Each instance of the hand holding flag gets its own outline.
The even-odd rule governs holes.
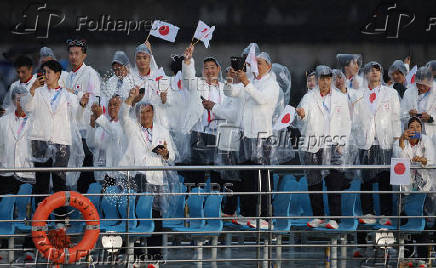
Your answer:
[[[294,120],[296,115],[296,112],[295,108],[289,105],[286,105],[280,116],[275,124],[274,123],[273,129],[275,130],[279,130],[287,127],[291,125],[291,124]]]

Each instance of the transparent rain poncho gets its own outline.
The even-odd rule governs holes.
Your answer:
[[[433,78],[432,71],[430,68],[426,67],[423,66],[418,69],[415,75],[415,84],[421,84],[425,85],[429,87],[433,87]]]
[[[208,165],[214,163],[217,150],[216,141],[216,133],[219,126],[223,121],[219,120],[213,111],[207,111],[202,104],[203,98],[218,103],[223,103],[225,99],[222,89],[224,88],[221,66],[217,59],[213,57],[205,57],[203,61],[202,76],[198,78],[195,74],[195,68],[193,60],[186,68],[182,74],[183,79],[182,84],[183,94],[181,99],[185,101],[179,108],[179,113],[183,113],[180,121],[179,128],[184,136],[180,136],[181,140],[187,140],[188,136],[189,148],[183,144],[177,149],[181,150],[179,155],[182,156],[181,162],[187,163],[202,164]],[[214,62],[220,69],[216,76],[211,78],[212,80],[216,79],[217,84],[209,84],[206,78],[204,67],[204,62]],[[177,143],[182,144],[179,140]]]
[[[94,159],[94,166],[99,167],[117,167],[122,156],[126,149],[128,137],[124,133],[119,121],[120,120],[113,120],[110,114],[112,109],[116,109],[115,105],[121,105],[122,99],[118,97],[114,97],[110,99],[102,98],[101,103],[103,113],[96,121],[94,129],[89,125],[87,141],[88,145],[93,153]],[[113,178],[115,172],[104,171],[102,172],[95,172],[95,178],[100,181],[104,179],[105,175]],[[111,106],[109,103],[111,100]]]
[[[332,70],[333,76],[333,85],[335,85],[335,83],[338,77],[342,77],[345,81],[346,78],[343,72],[341,71],[343,70],[338,69],[334,69]]]
[[[272,71],[275,75],[278,84],[280,88],[279,96],[276,108],[273,114],[273,127],[279,119],[285,106],[289,104],[290,100],[291,84],[291,75],[287,67],[274,62],[272,65]],[[295,157],[295,153],[292,145],[290,141],[290,128],[285,128],[274,132],[274,137],[271,138],[271,144],[277,143],[273,148],[273,153],[271,156],[271,162],[274,164],[279,164],[291,161]]]
[[[343,172],[348,181],[344,181],[344,185],[348,185],[350,181],[356,177],[356,172],[352,170],[346,169],[341,167],[349,165],[352,165],[357,162],[358,154],[359,152],[357,146],[352,145],[342,141],[336,142],[327,142],[318,152],[314,153],[302,151],[297,152],[299,153],[300,163],[306,165],[333,165],[338,166],[337,171]],[[331,173],[329,170],[321,170],[309,169],[305,171],[308,181],[308,185],[313,185],[321,183],[323,177]]]
[[[369,82],[367,76],[367,75],[373,67],[378,67],[380,70],[380,82],[382,86],[384,83],[383,76],[384,70],[381,64],[377,62],[373,61],[371,61],[364,65],[363,70],[364,77],[363,81],[363,85],[362,87],[366,89],[367,88],[369,87]]]
[[[242,136],[242,131],[240,127],[241,113],[241,104],[239,98],[227,97],[222,104],[222,107],[217,115],[221,122],[217,124],[218,126],[217,130],[216,143],[217,148],[214,163],[216,165],[235,165],[239,163],[239,155],[240,143]],[[221,177],[227,180],[239,180],[239,171],[233,170],[217,170]]]
[[[27,89],[23,86],[18,84],[17,85],[11,88],[11,92],[10,92],[7,94],[5,94],[2,107],[6,110],[6,114],[12,112],[14,112],[15,108],[16,108],[12,97],[14,94],[20,97],[23,97],[27,95],[28,93]]]
[[[275,119],[280,115],[281,111],[282,110],[278,111],[280,108],[283,109],[285,105],[289,104],[290,100],[291,86],[291,75],[287,67],[279,64],[277,63],[273,63],[272,66],[272,70],[274,73],[276,77],[278,83],[281,89],[278,104],[276,110],[274,114]],[[272,120],[274,122],[277,120]]]
[[[141,110],[150,103],[140,102],[133,107],[136,119],[132,119],[128,114],[129,107],[125,104],[121,107],[120,114],[120,118],[125,134],[128,138],[128,143],[127,148],[120,161],[120,166],[165,166],[174,164],[172,159],[163,160],[163,158],[152,151],[154,146],[167,144],[168,151],[174,155],[174,159],[177,159],[177,150],[167,129],[163,127],[153,120],[153,127],[150,129],[143,128],[141,125]],[[173,171],[140,171],[136,172],[129,172],[130,176],[129,180],[138,192],[152,192],[157,193],[168,192],[170,187],[166,185],[175,184],[178,180],[177,172]],[[159,196],[154,199],[160,201],[154,205],[158,206],[161,212],[167,210],[170,203],[169,195]],[[159,111],[153,106],[153,117],[158,115]],[[119,173],[126,175],[126,172]]]
[[[255,53],[257,56],[260,52],[260,49],[258,44],[256,43],[251,43],[245,48],[244,48],[241,54],[242,57],[246,57],[249,53],[251,46],[254,46],[255,48]]]
[[[79,106],[79,98],[65,89],[61,88],[58,92],[58,96],[65,95],[65,101],[64,106],[67,110],[67,114],[69,122],[71,135],[71,146],[62,144],[57,144],[49,141],[41,140],[32,140],[32,161],[42,163],[46,162],[50,159],[54,160],[53,166],[64,166],[64,163],[56,163],[57,159],[62,159],[62,161],[68,158],[68,163],[67,167],[82,167],[83,161],[85,155],[83,149],[82,137],[79,128],[79,124],[83,118],[84,109]],[[66,185],[73,188],[77,185],[77,180],[81,172],[66,172]],[[49,128],[49,125],[46,126],[36,125],[32,122],[32,126],[40,129]],[[30,98],[30,93],[25,96],[25,99]],[[52,106],[52,109],[61,109],[56,106]],[[42,87],[36,90],[44,90]],[[36,121],[34,117],[32,117],[32,121]],[[53,100],[53,98],[51,103],[56,104]],[[36,106],[35,102],[32,106]]]
[[[26,88],[23,86],[18,86],[13,88],[11,94],[7,95],[9,104],[8,111],[4,118],[0,118],[0,168],[33,168],[33,164],[30,160],[31,148],[30,142],[28,138],[28,133],[31,117],[31,115],[27,115],[23,118],[17,120],[15,113],[17,106],[16,106],[22,97],[28,94]],[[18,180],[24,183],[28,183],[35,184],[35,173],[30,173],[13,172],[1,174],[3,176],[13,176]],[[20,124],[18,125],[13,125],[12,121]]]
[[[104,74],[102,78],[101,93],[102,97],[109,99],[114,95],[118,95],[124,99],[128,97],[130,89],[134,88],[135,84],[134,79],[132,73],[132,68],[128,57],[124,51],[116,51],[113,56],[112,64],[117,63],[123,66],[127,69],[127,74],[122,77],[118,77],[115,72],[112,68],[108,72]]]
[[[357,61],[358,66],[361,67],[362,65],[362,55],[358,54],[337,54],[336,57],[338,68],[342,69],[343,71],[345,66],[349,65],[352,60]]]
[[[190,133],[183,131],[183,123],[186,118],[186,111],[189,107],[190,99],[190,94],[185,87],[181,74],[181,71],[178,71],[175,76],[166,78],[169,79],[170,84],[168,96],[171,100],[171,105],[166,107],[166,114],[168,118],[168,125],[170,133],[177,148],[178,152],[178,158],[174,161],[177,163],[182,163],[187,162],[190,158],[191,151],[190,142]]]
[[[427,62],[426,67],[428,67],[433,73],[433,77],[436,81],[436,60],[429,60],[431,61]]]
[[[406,76],[408,72],[406,67],[403,61],[401,60],[395,60],[391,66],[390,66],[388,70],[388,74],[391,78],[393,72],[397,71],[401,72],[404,76]]]
[[[347,87],[357,89],[362,87],[363,85],[362,86],[363,79],[360,72],[361,71],[362,61],[362,55],[360,54],[337,54],[336,57],[337,63],[337,67],[343,71],[345,75],[347,75],[345,69],[345,67],[349,65],[353,60],[357,63],[359,70],[355,73],[353,77],[346,77],[347,79],[346,78]]]

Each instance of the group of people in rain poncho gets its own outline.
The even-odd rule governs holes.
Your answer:
[[[436,95],[435,91],[436,61],[431,61],[416,70],[413,81],[409,79],[409,65],[401,60],[395,60],[384,79],[382,65],[372,60],[362,67],[362,57],[356,54],[340,54],[336,55],[338,70],[321,64],[307,74],[307,91],[294,111],[296,117],[283,121],[282,114],[290,101],[291,76],[287,67],[272,62],[268,53],[262,52],[255,42],[244,49],[240,58],[245,61],[244,68],[222,67],[216,58],[208,57],[199,62],[194,60],[194,45],[189,45],[182,56],[173,56],[170,67],[173,73],[169,76],[156,64],[149,41],[137,46],[134,52],[134,67],[124,51],[115,51],[111,64],[113,75],[104,80],[92,67],[84,64],[87,54],[86,40],[68,40],[68,57],[73,71],[65,72],[50,48],[41,47],[38,71],[34,74],[31,60],[25,56],[17,57],[15,64],[19,80],[13,83],[3,101],[5,111],[0,119],[0,167],[7,168],[99,166],[97,167],[135,167],[182,165],[260,165],[292,163],[296,160],[305,165],[338,164],[338,169],[328,171],[309,169],[305,172],[309,191],[323,191],[323,181],[328,191],[340,191],[348,188],[352,179],[361,178],[361,190],[370,191],[377,182],[380,191],[392,190],[389,180],[389,171],[374,169],[353,172],[341,169],[342,165],[363,164],[390,164],[392,157],[408,158],[414,164],[425,166],[434,165],[436,134]],[[51,186],[54,192],[68,189],[86,192],[90,184],[96,181],[103,185],[103,191],[114,186],[139,192],[168,192],[180,190],[179,175],[183,175],[185,183],[204,183],[207,178],[219,185],[231,185],[231,191],[238,192],[268,191],[268,175],[265,171],[250,170],[216,170],[211,172],[197,171],[146,171],[124,172],[119,171],[30,173],[1,173],[2,194],[16,193],[22,183],[32,183],[34,194],[49,194]],[[239,197],[240,217],[233,223],[256,228],[257,195],[232,195],[225,198],[222,207],[223,216],[234,216],[237,210]],[[340,221],[333,217],[341,215],[341,195],[327,194],[331,220],[314,219],[306,223],[310,227],[338,228]],[[435,177],[430,169],[413,169],[407,191],[428,191],[433,189]],[[372,194],[360,194],[364,224],[375,224]],[[153,200],[153,217],[161,217],[171,213],[171,196],[164,195]],[[392,194],[381,194],[381,224],[393,224],[388,216],[392,214]],[[324,202],[322,194],[309,194],[314,217],[324,215]],[[261,199],[261,217],[268,217],[268,199],[265,194]],[[302,133],[297,143],[288,142],[296,132]],[[152,235],[150,244],[160,245],[159,236]],[[268,228],[270,223],[261,219],[259,228]],[[161,221],[157,221],[155,231],[161,231]],[[285,127],[275,128],[283,122],[289,123]],[[427,213],[432,213],[430,205]]]

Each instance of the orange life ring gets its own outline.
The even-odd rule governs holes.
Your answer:
[[[39,205],[33,217],[32,224],[32,238],[36,247],[45,258],[57,264],[72,264],[79,260],[83,257],[88,255],[90,251],[95,245],[99,237],[100,229],[100,218],[98,212],[95,207],[89,199],[77,192],[71,191],[61,191],[47,197]],[[71,248],[60,249],[53,247],[48,238],[47,233],[48,229],[46,222],[51,212],[55,209],[64,206],[70,206],[79,210],[86,221],[86,229],[82,240],[75,246]]]

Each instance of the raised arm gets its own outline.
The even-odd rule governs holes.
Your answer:
[[[192,57],[194,49],[194,47],[192,44],[185,50],[184,55],[184,59],[182,63],[182,80],[184,84],[185,87],[189,90],[196,90],[198,86],[198,82],[195,75],[196,75],[195,70],[195,63],[193,58]]]
[[[120,110],[120,122],[125,131],[126,135],[130,136],[134,135],[136,128],[137,130],[137,125],[135,121],[129,116],[129,111],[135,98],[135,97],[139,95],[139,87],[136,87],[131,89],[129,93],[129,97],[122,103]]]

